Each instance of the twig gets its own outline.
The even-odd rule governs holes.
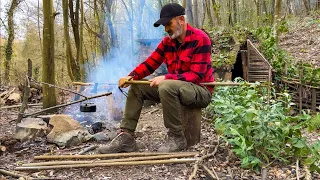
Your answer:
[[[192,173],[189,177],[189,180],[192,180],[196,175],[197,171],[199,167],[199,164],[203,162],[206,159],[210,157],[214,156],[217,151],[219,146],[220,136],[218,136],[218,143],[215,148],[213,152],[204,156],[203,156],[196,161],[193,167],[193,169],[194,169]]]
[[[22,104],[20,108],[18,116],[16,120],[16,123],[20,123],[23,117],[24,112],[27,107],[28,100],[30,89],[30,82],[28,77],[31,77],[32,75],[32,62],[29,58],[28,61],[28,68],[27,70],[28,74],[26,75],[24,91]]]
[[[211,170],[205,165],[201,164],[201,165],[213,179],[217,179],[217,178]]]
[[[112,94],[112,92],[107,92],[109,93],[106,93],[94,96],[87,97],[86,99],[82,99],[82,100],[75,101],[68,103],[55,106],[44,109],[40,111],[28,114],[25,114],[24,117],[32,116],[34,115],[38,115],[44,112],[55,109],[63,107],[74,104],[82,102],[87,100],[96,98],[104,96],[107,96]]]
[[[43,84],[50,86],[48,87],[52,87],[65,91],[70,92],[83,97],[86,98],[88,97],[84,95],[75,91],[68,89],[56,86],[55,85],[43,82],[38,82],[34,79],[29,76],[29,79],[35,83],[40,85]]]
[[[81,164],[101,163],[122,162],[136,161],[149,160],[154,160],[165,159],[174,158],[193,157],[194,155],[194,153],[189,153],[191,154],[172,154],[164,155],[152,156],[138,157],[134,157],[118,159],[99,160],[81,161],[53,161],[49,162],[31,163],[21,165],[24,167],[33,166],[43,166],[62,165]]]
[[[7,99],[11,94],[12,93],[15,91],[15,86],[13,89],[8,92],[8,93],[4,95],[3,99]]]
[[[211,168],[212,170],[217,179],[218,180],[220,180],[216,172],[212,166]]]
[[[203,116],[202,115],[202,119],[203,119],[210,122],[211,120],[210,119]]]
[[[262,176],[262,180],[266,180],[267,176],[267,168],[263,167],[261,171]]]
[[[160,110],[160,108],[157,108],[153,110],[149,112],[148,113],[148,114],[152,114]]]
[[[217,151],[219,146],[220,136],[218,136],[218,141],[217,139],[218,143],[215,147],[214,151],[213,152],[202,157],[199,159],[202,161],[213,156],[215,156],[215,155]]]
[[[311,174],[309,169],[307,165],[304,165],[305,175],[305,180],[312,180]]]
[[[24,177],[22,178],[29,179],[33,179],[31,177],[17,173],[18,172],[7,171],[9,170],[0,169],[0,174],[1,174],[14,177],[17,178]]]
[[[299,177],[299,159],[297,159],[296,164],[296,176],[297,180],[301,179]]]
[[[21,107],[22,104],[17,104],[19,105],[6,106],[0,107],[0,109],[6,109],[17,108]],[[42,106],[42,103],[39,103],[35,104],[27,104],[28,107],[38,106]]]
[[[87,152],[91,151],[97,148],[99,146],[95,145],[91,145],[93,146],[90,146],[86,148],[85,148],[81,151],[77,154],[79,155],[82,155],[86,153]]]
[[[199,167],[197,162],[196,164],[195,162],[192,174],[189,176],[189,180],[191,180],[195,177]]]
[[[233,174],[231,169],[228,165],[227,169],[228,173],[227,177],[228,175],[229,179],[233,179]],[[213,170],[213,167],[212,168]]]
[[[120,166],[139,165],[146,165],[165,164],[169,164],[188,163],[195,162],[196,160],[196,158],[185,158],[181,159],[175,159],[159,160],[141,161],[125,162],[121,162],[103,163],[99,163],[83,164],[69,165],[49,166],[43,166],[23,167],[17,167],[16,170],[39,170],[58,169],[76,168],[91,167],[99,167],[116,166]]]
[[[136,152],[134,153],[121,153],[107,154],[103,154],[85,155],[49,155],[35,156],[34,159],[37,160],[64,159],[89,159],[102,158],[106,158],[123,157],[128,157],[141,156],[160,155],[179,154],[187,154],[194,153],[194,155],[197,155],[197,152],[193,152],[175,153],[168,153],[150,152]]]

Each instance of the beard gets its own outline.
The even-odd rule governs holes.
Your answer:
[[[175,32],[170,31],[169,30],[168,35],[170,39],[175,39],[181,35],[182,35],[182,27],[180,23],[179,24],[179,25]]]

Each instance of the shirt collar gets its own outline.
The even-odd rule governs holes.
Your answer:
[[[193,27],[191,27],[187,22],[187,28],[186,35],[184,40],[185,41],[181,43],[183,43],[187,42],[192,41],[191,37],[193,36],[191,36],[193,32]],[[172,46],[176,46],[176,39],[173,40],[169,38],[169,42]]]

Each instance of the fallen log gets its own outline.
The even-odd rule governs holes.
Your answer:
[[[1,98],[5,100],[6,99],[11,95],[9,94],[12,94],[15,90],[15,88],[11,89],[13,90],[3,92],[1,95]]]
[[[5,104],[8,105],[12,105],[20,102],[21,100],[21,95],[18,93],[14,93],[10,94],[10,96],[5,100]]]
[[[192,153],[178,153],[165,155],[149,156],[139,157],[135,157],[119,159],[98,160],[86,161],[57,161],[45,162],[22,164],[23,167],[39,166],[43,166],[62,165],[81,164],[103,163],[120,162],[142,161],[147,160],[156,160],[165,159],[176,158],[191,157],[195,156],[195,153],[191,152]]]
[[[15,170],[20,170],[18,171],[25,170],[40,170],[59,169],[78,168],[98,167],[118,166],[122,166],[141,165],[146,165],[165,164],[178,164],[195,162],[198,159],[194,158],[184,158],[182,159],[175,159],[157,160],[141,161],[125,162],[121,162],[103,163],[99,163],[83,164],[67,165],[47,166],[42,166],[22,167],[16,167]]]
[[[124,157],[144,156],[157,155],[166,155],[171,154],[173,153],[169,153],[151,152],[135,152],[133,153],[122,153],[106,154],[102,154],[84,155],[48,155],[34,156],[34,159],[37,160],[45,160],[62,159],[88,159],[105,158]],[[182,153],[175,153],[177,154],[190,153],[194,153],[195,156],[198,153],[196,152],[184,152]]]

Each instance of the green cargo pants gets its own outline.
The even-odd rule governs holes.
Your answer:
[[[157,87],[151,87],[148,85],[139,85],[135,84],[131,85],[129,90],[124,113],[124,117],[120,124],[120,128],[127,129],[134,132],[136,128],[139,119],[143,104],[143,100],[150,100],[158,102],[161,102],[163,110],[163,115],[164,123],[165,127],[169,129],[169,133],[170,132],[174,134],[179,135],[183,134],[181,114],[181,105],[197,108],[204,108],[210,103],[212,95],[210,91],[205,87],[201,86],[188,82],[176,80],[165,80]]]

